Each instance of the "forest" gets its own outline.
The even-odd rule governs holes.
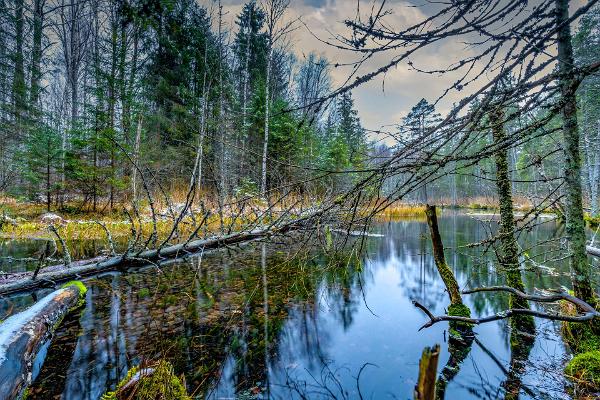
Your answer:
[[[369,398],[460,399],[600,399],[600,146],[600,1],[587,0],[0,0],[0,399],[358,399]]]

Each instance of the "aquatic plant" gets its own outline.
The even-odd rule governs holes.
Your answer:
[[[108,392],[102,396],[101,400],[146,400],[150,399],[173,400],[191,400],[187,393],[185,386],[182,382],[175,374],[172,365],[166,361],[162,360],[151,367],[143,368],[134,367],[129,371],[127,375],[119,384],[114,392]]]

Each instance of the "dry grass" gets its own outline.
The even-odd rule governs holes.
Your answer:
[[[382,217],[394,218],[425,217],[425,212],[426,208],[425,205],[397,203],[393,204],[393,205],[378,213],[377,212],[377,216]]]
[[[453,199],[446,197],[436,199],[435,203],[445,207],[454,207],[481,210],[495,210],[499,209],[498,199],[494,196],[477,196],[473,197],[459,198],[456,205],[453,205]],[[533,205],[530,200],[522,196],[513,196],[514,209],[520,211],[527,211],[532,209]]]

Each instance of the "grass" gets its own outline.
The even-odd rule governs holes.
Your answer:
[[[377,216],[393,218],[420,217],[425,217],[425,205],[410,204],[398,203],[393,204],[393,205],[378,213],[377,212]]]

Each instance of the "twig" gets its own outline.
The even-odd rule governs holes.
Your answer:
[[[472,318],[446,315],[438,316],[434,316],[426,307],[413,299],[413,305],[422,310],[428,317],[431,320],[418,329],[421,330],[442,321],[455,321],[476,324],[480,324],[508,318],[515,315],[530,315],[541,318],[552,320],[572,322],[583,322],[592,320],[600,315],[590,304],[576,297],[570,295],[564,292],[558,292],[554,294],[546,296],[536,295],[529,295],[510,287],[504,286],[495,286],[474,289],[463,291],[463,294],[470,294],[478,292],[494,292],[501,291],[508,292],[516,296],[530,301],[546,303],[562,300],[568,301],[581,309],[584,313],[575,316],[525,309],[509,309],[489,316],[478,318]]]
[[[116,256],[117,254],[115,250],[115,248],[112,236],[110,232],[105,223],[104,223],[100,221],[94,221],[94,222],[102,227],[106,234],[109,245],[111,256]]]
[[[49,225],[48,228],[58,239],[60,243],[63,250],[63,257],[64,263],[67,268],[70,267],[71,263],[72,263],[72,259],[67,246],[65,242],[54,225]]]

